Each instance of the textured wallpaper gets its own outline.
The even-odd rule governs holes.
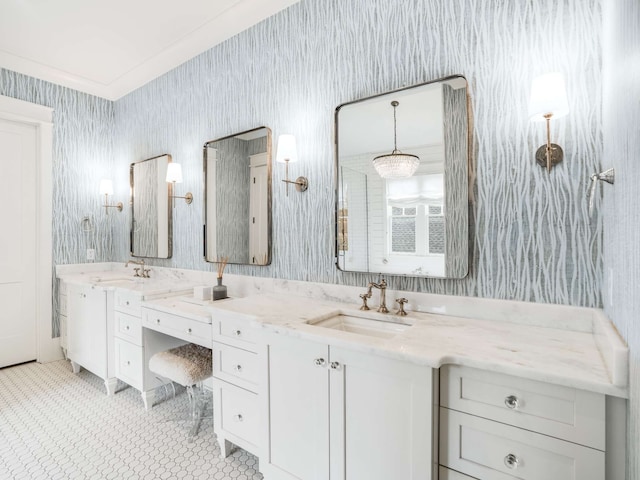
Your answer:
[[[640,479],[640,364],[640,296],[638,291],[640,283],[640,198],[638,194],[640,174],[640,51],[640,3],[636,0],[611,0],[604,3],[604,14],[603,67],[604,75],[603,118],[604,153],[596,171],[615,167],[615,185],[602,184],[598,188],[598,200],[604,195],[604,203],[596,203],[596,208],[604,210],[604,258],[605,280],[603,284],[603,298],[606,311],[630,347],[630,392],[627,434],[627,479]]]
[[[53,108],[53,264],[81,263],[86,261],[86,248],[96,249],[96,261],[108,261],[114,256],[111,231],[125,219],[112,208],[107,216],[100,206],[103,199],[99,194],[100,178],[112,178],[115,184],[120,183],[126,188],[128,176],[112,177],[114,166],[113,150],[114,126],[114,106],[112,102],[9,71],[0,68],[0,94]],[[57,291],[54,297],[54,336],[58,336]]]
[[[185,186],[195,194],[194,205],[176,208],[174,228],[174,258],[155,264],[210,270],[202,259],[202,144],[209,140],[263,125],[272,128],[274,141],[280,133],[296,134],[300,161],[291,167],[290,176],[306,175],[311,183],[307,193],[284,195],[283,166],[274,165],[273,227],[273,262],[269,267],[229,266],[232,273],[314,281],[364,285],[372,276],[339,272],[334,265],[334,186],[333,113],[336,106],[349,101],[454,74],[463,74],[468,80],[474,119],[475,174],[470,275],[462,281],[390,277],[393,288],[442,293],[591,306],[601,305],[602,248],[600,216],[590,226],[585,203],[588,176],[599,163],[601,148],[600,112],[601,96],[601,4],[595,0],[566,0],[547,2],[472,0],[458,3],[439,0],[304,0],[247,31],[206,52],[116,102],[116,169],[124,176],[128,163],[167,151],[184,166]],[[534,75],[558,69],[566,73],[571,114],[552,123],[553,140],[564,147],[566,160],[549,175],[534,163],[534,152],[544,139],[544,126],[527,121],[527,106],[530,83]],[[125,235],[115,237],[116,259],[126,261]]]

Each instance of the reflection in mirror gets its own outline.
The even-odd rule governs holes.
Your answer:
[[[369,272],[428,277],[463,278],[468,272],[468,137],[467,82],[463,77],[455,76],[341,105],[336,109],[336,157],[338,178],[336,204],[336,251],[338,268],[347,271]],[[394,161],[407,162],[404,173],[394,165]],[[374,168],[373,160],[377,157],[388,164]],[[416,157],[420,159],[414,174],[410,164]]]
[[[239,264],[266,265],[270,264],[271,230],[271,132],[269,128],[262,127],[208,142],[204,146],[205,196],[205,261],[214,262],[223,257],[228,257],[228,263]]]
[[[131,204],[131,223],[130,242],[131,256],[169,259],[172,255],[172,220],[169,200],[171,185],[166,182],[167,165],[171,162],[171,156],[167,154],[131,164],[130,169]]]

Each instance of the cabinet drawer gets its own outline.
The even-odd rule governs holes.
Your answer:
[[[142,346],[142,326],[140,317],[138,317],[116,311],[114,312],[115,326],[115,336],[124,340],[129,341],[137,345]]]
[[[441,407],[440,416],[440,464],[468,475],[486,480],[520,479],[525,480],[602,480],[605,476],[605,456],[604,452],[482,418]]]
[[[142,301],[140,295],[135,293],[119,289],[116,289],[114,297],[115,310],[119,311],[140,317],[141,313],[141,307]]]
[[[448,365],[441,369],[441,405],[456,410],[480,416],[602,450],[605,450],[605,396],[591,392],[465,367]]]
[[[217,423],[221,429],[253,445],[257,445],[260,432],[259,404],[257,394],[248,391],[229,384],[214,380],[214,387],[217,391],[217,395],[219,402],[214,407],[218,409],[218,414]]]
[[[183,340],[211,348],[212,338],[212,331],[211,324],[180,316],[147,308],[143,308],[142,320],[143,326],[159,332],[167,334]]]
[[[116,377],[138,390],[142,390],[142,385],[144,365],[143,358],[144,358],[143,347],[135,345],[120,338],[115,338],[114,341]]]
[[[439,470],[439,476],[438,480],[477,480],[477,479],[447,468],[440,465]]]
[[[221,379],[241,387],[255,392],[259,379],[259,373],[258,354],[216,342],[213,342],[213,353],[214,357],[213,366],[213,375]]]
[[[216,322],[219,327],[214,327],[216,335],[216,340],[223,343],[255,352],[258,334],[256,330],[248,325],[247,321],[242,319],[237,319],[226,317]]]

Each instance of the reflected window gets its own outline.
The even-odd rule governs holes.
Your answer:
[[[443,203],[444,193],[443,174],[433,174],[431,175],[419,175],[405,179],[395,179],[386,181],[387,197],[388,254],[411,254],[423,256],[445,254],[445,224]]]

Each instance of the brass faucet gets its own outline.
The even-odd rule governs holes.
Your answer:
[[[134,277],[145,278],[150,278],[149,273],[150,269],[145,269],[145,264],[144,259],[139,260],[141,261],[131,260],[127,261],[125,265],[125,269],[130,263],[133,264],[140,265],[141,268],[133,268],[135,272]],[[142,269],[142,274],[138,273],[140,269]]]
[[[382,276],[378,283],[370,282],[368,285],[368,289],[366,293],[359,296],[363,300],[363,304],[360,308],[360,310],[368,310],[370,309],[367,304],[367,299],[371,298],[372,294],[372,289],[376,288],[380,290],[380,303],[377,311],[381,313],[387,313],[389,312],[386,306],[386,290],[387,284]]]

